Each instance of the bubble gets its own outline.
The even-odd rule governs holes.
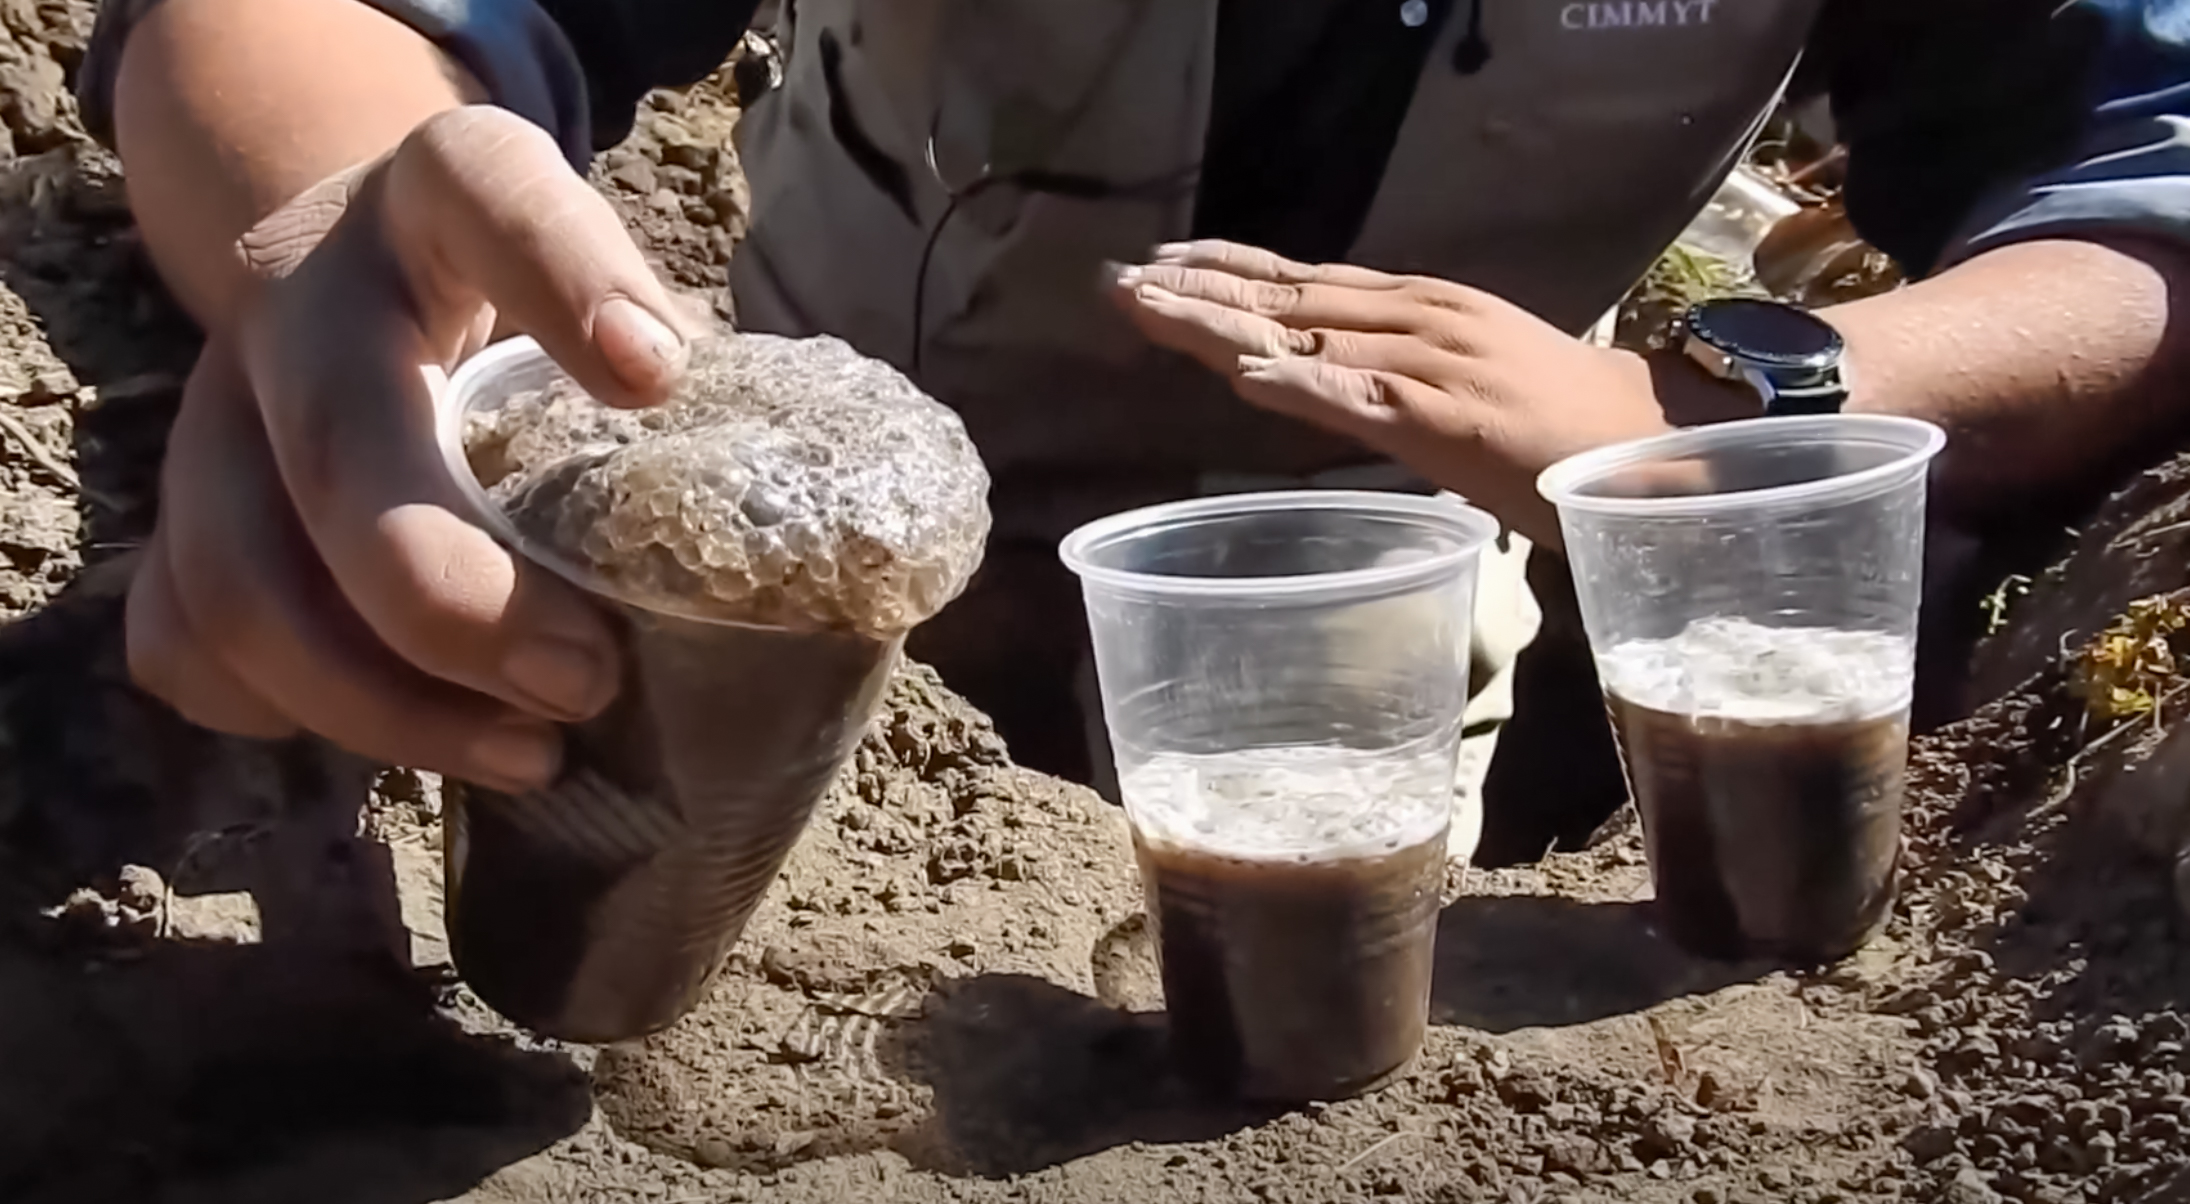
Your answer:
[[[957,596],[978,564],[989,527],[986,473],[959,418],[882,362],[861,356],[840,340],[729,334],[695,344],[688,373],[669,404],[632,412],[598,405],[566,377],[468,418],[464,438],[474,471],[526,538],[598,575],[604,591],[637,605],[708,617],[792,627],[847,627],[886,637],[910,629]]]
[[[1125,771],[1120,790],[1136,827],[1150,840],[1234,858],[1315,861],[1368,855],[1429,840],[1449,824],[1453,806],[1453,764],[1449,743],[1431,742],[1397,749],[1368,750],[1319,745],[1245,749],[1215,754],[1161,753]]]
[[[746,494],[740,507],[745,518],[754,525],[764,527],[782,522],[789,511],[788,503],[772,489],[756,488]]]
[[[1660,711],[1754,722],[1834,722],[1858,720],[1899,711],[1909,705],[1913,672],[1913,642],[1891,633],[1818,627],[1768,627],[1737,618],[1715,617],[1695,621],[1670,639],[1626,641],[1598,658],[1599,674],[1607,690],[1628,701]]]

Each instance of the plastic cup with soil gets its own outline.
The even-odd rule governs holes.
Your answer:
[[[1557,506],[1582,613],[1646,839],[1661,925],[1684,948],[1707,957],[1821,965],[1855,952],[1886,923],[1895,897],[1922,566],[1927,467],[1945,442],[1939,429],[1919,421],[1873,415],[1750,419],[1585,452],[1544,472],[1539,490]]]
[[[1340,1099],[1373,1089],[1402,1072],[1424,1039],[1468,671],[1472,605],[1480,552],[1498,530],[1489,517],[1452,499],[1373,493],[1311,491],[1222,497],[1154,507],[1103,519],[1069,535],[1061,552],[1083,585],[1108,729],[1158,947],[1174,1060],[1191,1079],[1215,1094],[1267,1102]]]
[[[724,334],[695,344],[690,368],[672,401],[651,410],[618,410],[593,401],[528,339],[497,344],[462,365],[442,395],[441,438],[453,474],[485,525],[511,548],[587,592],[610,617],[623,648],[624,680],[615,701],[595,719],[566,728],[564,768],[548,788],[519,796],[454,782],[446,794],[447,932],[458,969],[485,1002],[524,1027],[561,1039],[603,1044],[666,1028],[696,1004],[871,720],[907,632],[953,599],[976,569],[988,527],[987,476],[958,418],[889,368],[834,340]]]

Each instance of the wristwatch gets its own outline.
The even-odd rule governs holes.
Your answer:
[[[1681,339],[1684,353],[1713,377],[1747,387],[1758,396],[1764,416],[1838,413],[1850,393],[1842,360],[1845,341],[1829,323],[1804,309],[1776,301],[1738,298],[1706,301],[1691,307],[1682,320]]]

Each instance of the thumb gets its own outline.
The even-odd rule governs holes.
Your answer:
[[[453,331],[487,303],[509,324],[528,333],[590,393],[612,404],[638,406],[663,400],[682,372],[690,340],[707,329],[665,290],[607,202],[575,172],[548,133],[504,109],[476,106],[447,111],[423,122],[394,154],[385,173],[381,203],[384,235],[419,305],[420,325],[432,346],[453,351],[462,332]]]

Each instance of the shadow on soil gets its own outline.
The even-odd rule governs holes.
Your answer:
[[[371,776],[367,767],[317,746],[233,741],[193,728],[128,686],[121,662],[119,572],[94,570],[40,613],[0,627],[0,1196],[13,1204],[75,1204],[125,1199],[232,1204],[303,1200],[411,1204],[446,1198],[582,1127],[591,1112],[587,1082],[567,1058],[468,1033],[436,1007],[438,990],[393,954],[393,871],[380,847],[356,836],[356,814]],[[158,901],[132,909],[116,875],[124,864],[158,867],[176,895],[249,890],[258,904],[261,944],[155,939]]]
[[[897,1143],[904,1154],[922,1167],[950,1174],[998,1177],[1031,1172],[1132,1142],[1179,1143],[1211,1140],[1267,1120],[1275,1111],[1212,1104],[1196,1095],[1170,1068],[1163,1014],[1121,1010],[1045,980],[1023,975],[994,974],[948,983],[931,995],[918,1031],[907,1034],[902,1059],[909,1075],[934,1089],[936,1113],[927,1126]]]
[[[1575,1025],[1638,1012],[1679,996],[1703,994],[1762,976],[1764,968],[1710,962],[1687,956],[1650,925],[1648,903],[1591,903],[1553,896],[1464,896],[1440,915],[1431,1022],[1499,1033],[1534,1027]]]
[[[383,962],[297,948],[163,944],[128,961],[78,948],[58,957],[34,931],[0,940],[0,1059],[8,1068],[0,1094],[0,1197],[21,1204],[61,1204],[113,1200],[258,1202],[306,1199],[411,1204],[447,1198],[582,1127],[591,1109],[584,1079],[566,1059],[468,1035],[435,1014],[431,992]]]
[[[924,1168],[952,1174],[996,1177],[1029,1173],[1125,1144],[1209,1141],[1263,1122],[1284,1110],[1212,1103],[1183,1083],[1171,1068],[1150,932],[1137,916],[1098,944],[1095,998],[1034,977],[992,974],[943,984],[928,1000],[920,1023],[898,1037],[901,1071],[935,1091],[934,1119],[897,1147]],[[1688,957],[1651,930],[1645,904],[1589,904],[1548,897],[1468,897],[1449,905],[1440,917],[1431,1022],[1500,1033],[1528,1027],[1570,1025],[1638,1012],[1677,996],[1708,992],[1759,976],[1759,968],[1713,964]]]

